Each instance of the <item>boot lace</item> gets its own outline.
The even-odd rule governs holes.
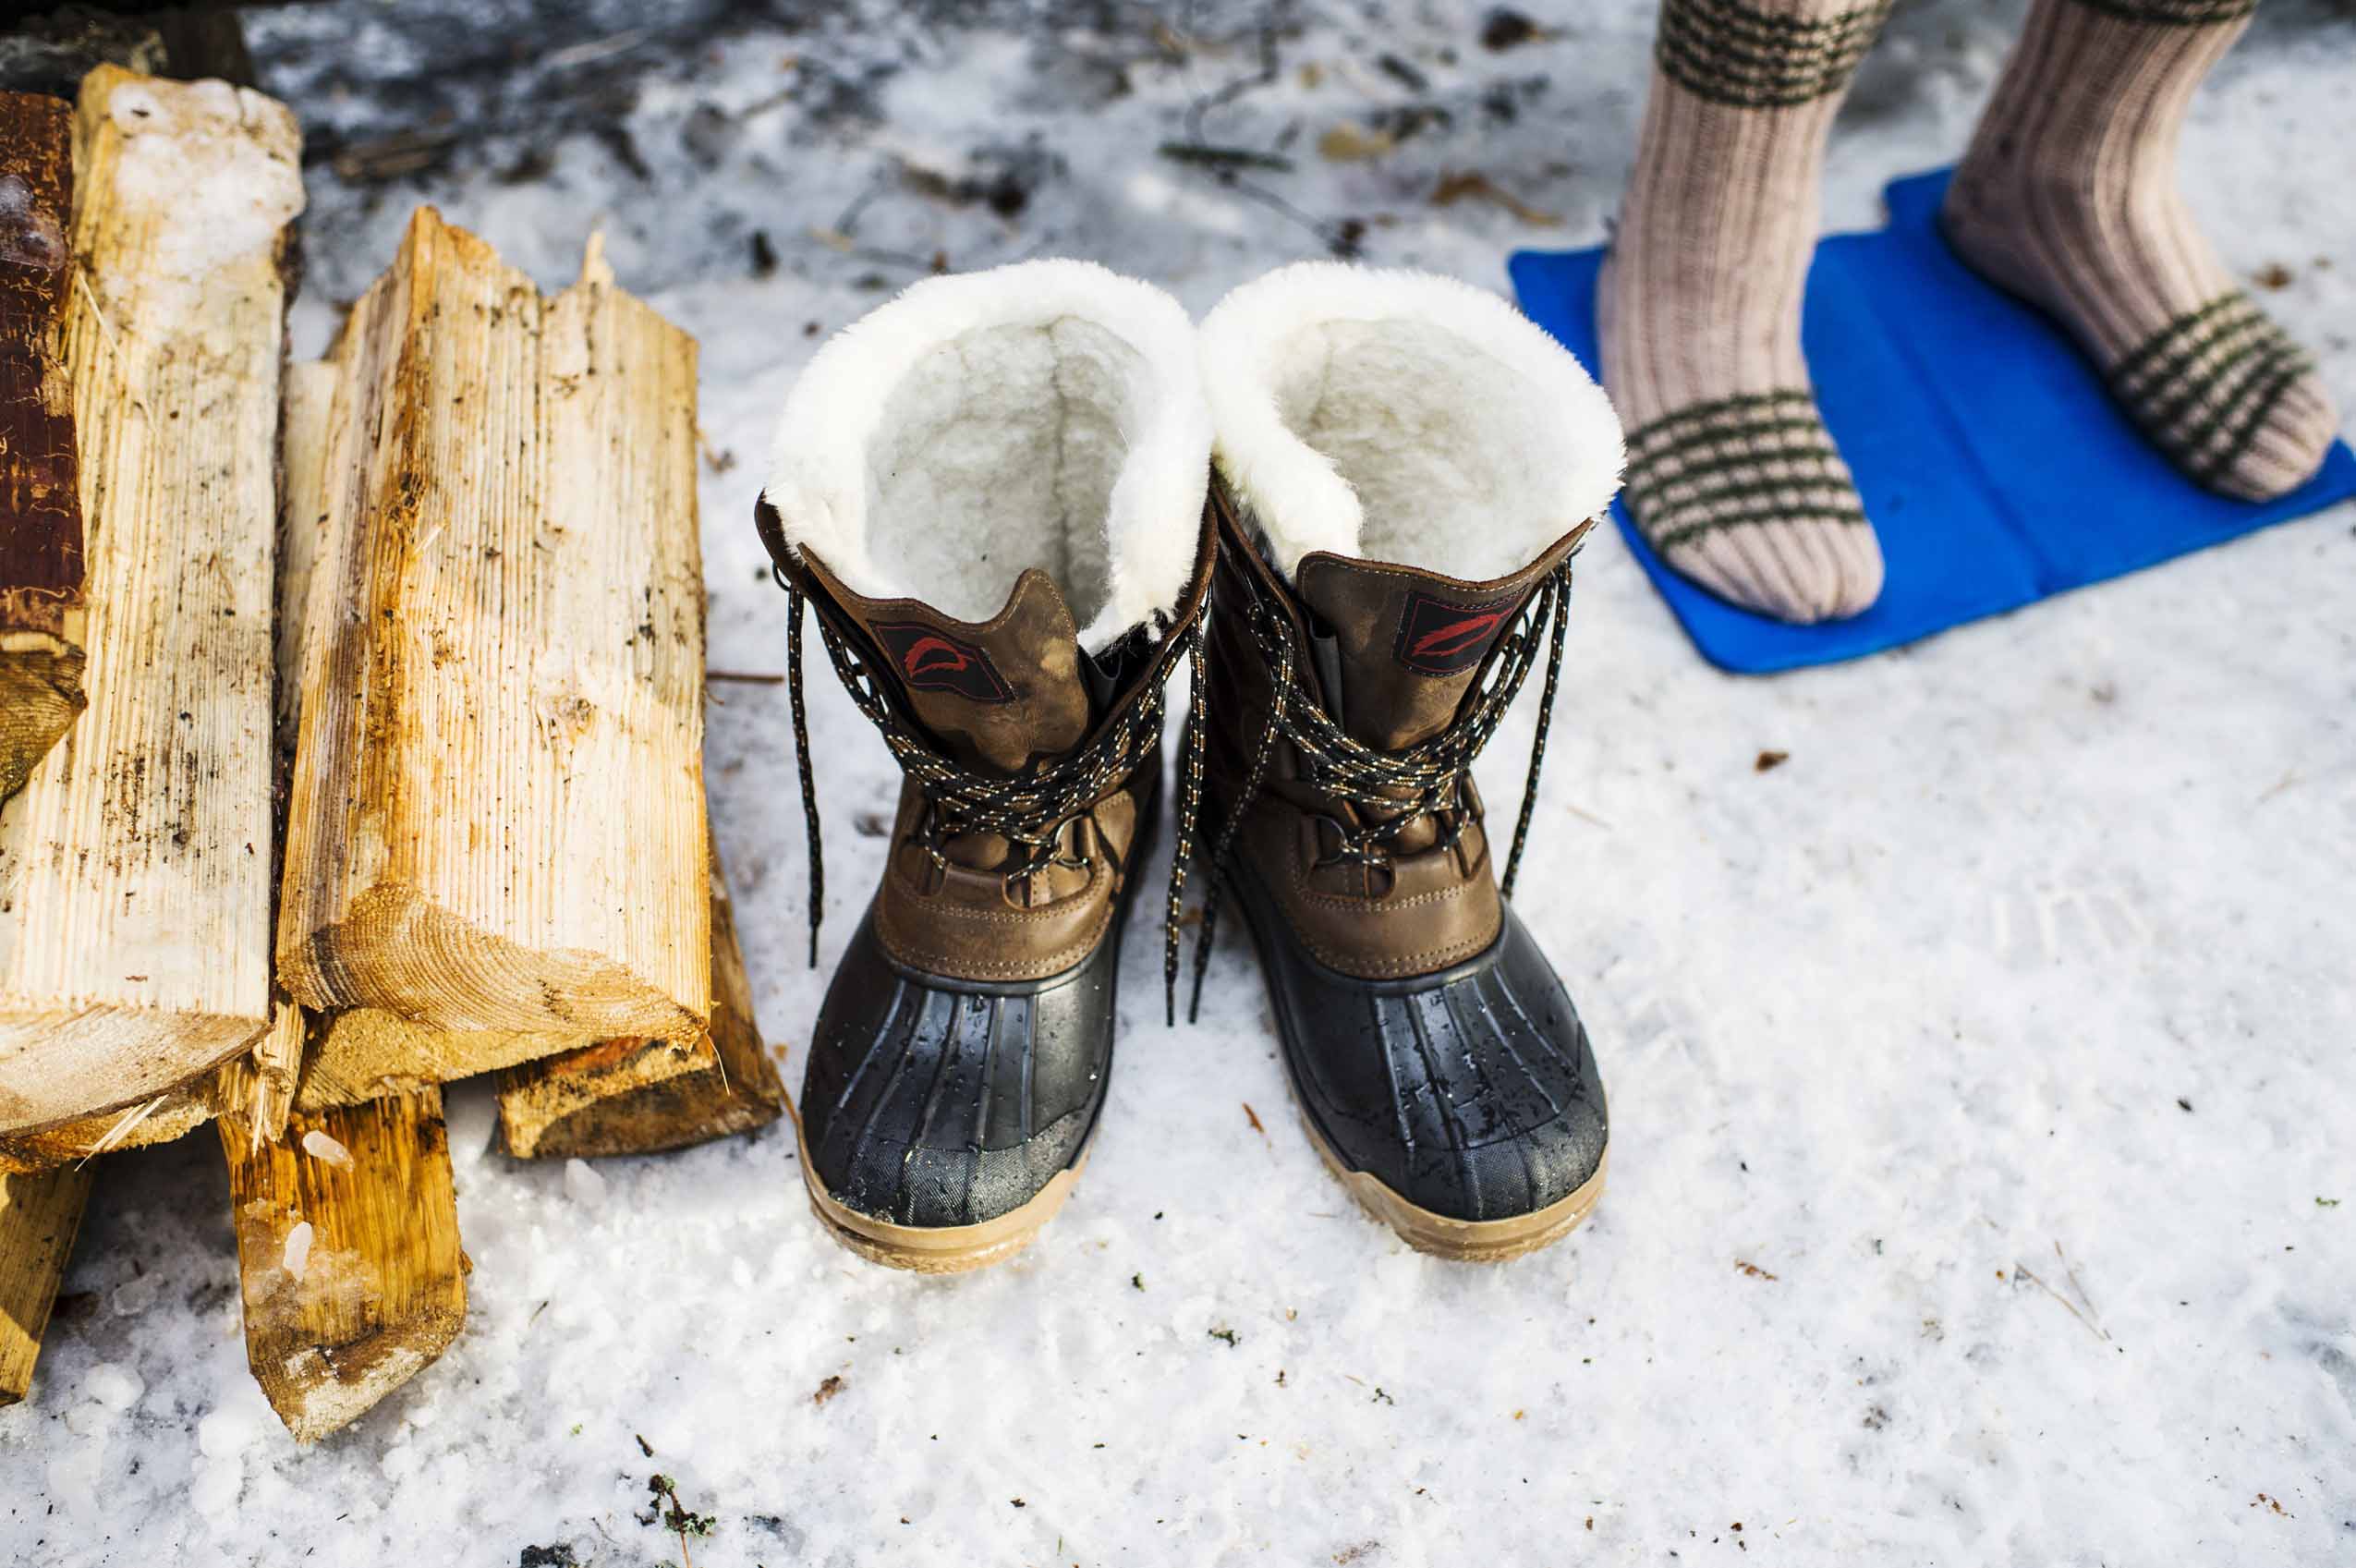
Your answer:
[[[1138,699],[1085,745],[1063,757],[1035,760],[1013,776],[981,772],[944,758],[907,714],[854,641],[835,628],[822,611],[817,617],[820,638],[840,681],[922,794],[925,810],[912,839],[940,871],[951,868],[944,845],[964,834],[994,833],[1011,845],[1010,858],[997,869],[1004,890],[1056,866],[1086,870],[1090,857],[1063,849],[1064,829],[1113,792],[1154,752],[1163,726],[1164,682],[1152,678]],[[823,842],[807,726],[802,631],[807,593],[779,568],[772,574],[788,597],[787,680],[808,851],[809,963],[816,967],[824,899]],[[1200,633],[1192,626],[1184,635],[1190,644]]]
[[[1301,782],[1330,799],[1356,808],[1354,822],[1337,813],[1320,813],[1340,842],[1320,862],[1389,867],[1399,836],[1421,818],[1441,819],[1445,829],[1435,848],[1452,849],[1481,811],[1470,789],[1470,766],[1500,724],[1546,645],[1546,675],[1520,808],[1500,892],[1512,898],[1533,816],[1559,684],[1572,586],[1571,555],[1543,577],[1500,640],[1485,679],[1448,727],[1423,741],[1395,751],[1376,750],[1349,735],[1301,684],[1293,639],[1278,608],[1257,596],[1248,612],[1249,632],[1271,673],[1271,705],[1254,750],[1243,789],[1232,806],[1207,864],[1203,908],[1193,968],[1189,1019],[1196,1020],[1222,900],[1229,859],[1243,821],[1265,783],[1279,740],[1291,744],[1301,761]],[[1165,986],[1172,1014],[1177,971],[1177,900],[1201,798],[1204,747],[1202,657],[1199,644],[1192,653],[1190,710],[1185,727],[1178,851],[1166,930]]]

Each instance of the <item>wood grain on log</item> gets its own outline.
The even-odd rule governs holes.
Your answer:
[[[575,1040],[636,1035],[694,1040],[710,1014],[710,930],[701,766],[703,606],[695,494],[695,344],[618,288],[593,247],[579,284],[549,300],[480,241],[420,209],[392,268],[356,306],[339,345],[323,501],[329,519],[312,581],[277,950],[280,981],[298,1003],[324,1013],[368,1007],[448,1033],[518,1032]]]
[[[252,1136],[277,1138],[285,1129],[303,1054],[305,1015],[289,1002],[274,1003],[271,1027],[252,1050],[229,1059],[213,1075],[136,1105],[0,1139],[0,1173],[38,1171],[119,1149],[146,1147],[185,1136],[212,1117],[218,1107],[244,1115]],[[292,765],[295,676],[298,665],[308,576],[318,539],[322,443],[334,386],[333,366],[310,361],[289,367],[282,411],[278,595],[274,632],[280,706],[276,721],[282,773]]]
[[[169,84],[103,67],[86,79],[75,124],[77,208],[71,246],[84,267],[67,307],[67,375],[73,388],[86,544],[87,710],[0,817],[0,1133],[18,1132],[152,1100],[255,1040],[270,1020],[272,572],[285,226],[301,204],[297,128],[282,104],[219,83]]]
[[[613,1040],[527,1064],[503,1075],[500,1094],[502,1125],[508,1152],[522,1158],[599,1157],[670,1149],[751,1130],[775,1120],[785,1108],[785,1094],[760,1039],[730,899],[715,857],[711,888],[713,999],[710,1030],[690,1047],[650,1039]]]
[[[20,790],[31,770],[83,709],[83,536],[71,391],[64,362],[63,317],[71,288],[72,107],[46,95],[0,92],[0,807]]]
[[[138,1104],[0,1138],[0,1173],[31,1173],[82,1161],[114,1151],[151,1147],[181,1138],[213,1118],[217,1103],[215,1087],[220,1076],[232,1070],[226,1066],[187,1086],[167,1091]]]
[[[313,1020],[293,1103],[301,1111],[361,1102],[386,1095],[454,1081],[581,1047],[585,1039],[577,1031],[446,1030],[410,1022],[382,1009],[359,1008]]]
[[[350,1422],[438,1357],[464,1325],[467,1264],[459,1243],[453,1176],[438,1089],[292,1118],[281,1141],[256,1138],[239,1115],[224,1114],[219,1128],[230,1179],[249,1364],[266,1396],[298,1442],[310,1442]]]
[[[68,1262],[91,1182],[91,1170],[86,1166],[69,1166],[36,1174],[0,1174],[0,1407],[26,1398],[52,1306]]]

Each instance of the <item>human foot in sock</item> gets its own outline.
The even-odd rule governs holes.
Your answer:
[[[1889,0],[1664,0],[1639,153],[1597,294],[1603,378],[1629,432],[1625,505],[1647,540],[1671,566],[1727,600],[1789,621],[1805,623],[1853,615],[1874,603],[1883,581],[1883,560],[1852,481],[1817,412],[1800,344],[1800,301],[1819,220],[1821,164],[1829,126],[1854,67],[1879,31]]]
[[[1949,243],[1978,272],[2053,313],[2095,358],[2130,416],[2192,479],[2222,493],[2260,501],[2289,492],[2314,474],[2336,435],[2338,418],[2310,358],[2240,288],[2186,209],[2176,184],[2176,148],[2187,106],[2197,85],[2246,27],[2256,0],[2038,0],[1949,191],[1942,217]]]

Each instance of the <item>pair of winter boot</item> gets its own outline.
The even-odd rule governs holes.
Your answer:
[[[881,882],[841,958],[812,1035],[797,1112],[802,1167],[814,1210],[839,1241],[877,1262],[936,1272],[983,1266],[1021,1249],[1071,1195],[1102,1114],[1113,1053],[1122,936],[1162,819],[1165,686],[1187,662],[1193,700],[1177,749],[1164,946],[1166,1006],[1176,1011],[1182,897],[1190,864],[1205,888],[1193,1000],[1223,904],[1239,907],[1260,953],[1292,1086],[1315,1147],[1364,1206],[1416,1247],[1455,1258],[1507,1258],[1559,1238],[1592,1209],[1603,1185],[1609,1124],[1596,1061],[1570,996],[1508,902],[1530,816],[1562,652],[1573,556],[1618,487],[1621,432],[1607,400],[1574,360],[1499,298],[1443,278],[1316,263],[1289,267],[1237,290],[1196,329],[1167,294],[1087,263],[1056,260],[921,282],[824,345],[789,395],[758,522],[788,599],[789,679],[809,839],[812,964],[825,894],[800,672],[805,606],[852,699],[880,732],[904,773]],[[1547,668],[1521,817],[1500,881],[1471,766],[1534,666]]]

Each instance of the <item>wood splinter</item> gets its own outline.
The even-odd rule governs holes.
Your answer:
[[[298,1442],[311,1442],[354,1420],[436,1359],[459,1333],[465,1318],[467,1261],[460,1247],[453,1175],[439,1090],[431,1088],[371,1103],[290,1116],[282,1142],[258,1138],[241,1115],[225,1112],[219,1121],[237,1233],[249,1362],[266,1397]]]

